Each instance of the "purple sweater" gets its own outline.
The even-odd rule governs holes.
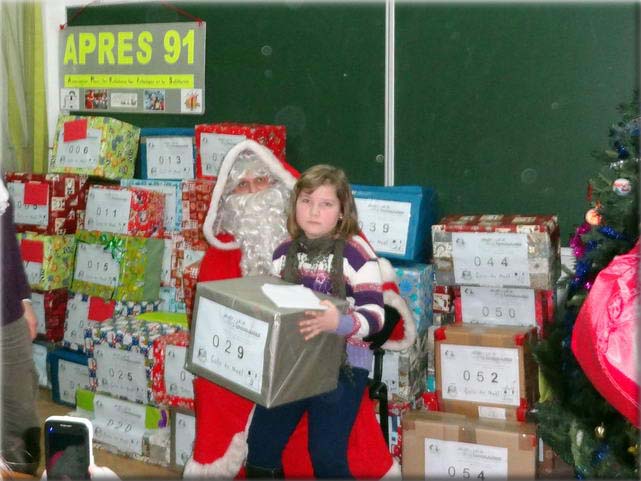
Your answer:
[[[0,215],[1,221],[1,226],[0,239],[2,243],[2,247],[0,255],[0,262],[2,266],[2,277],[1,281],[2,287],[2,315],[1,324],[4,326],[21,318],[23,313],[22,299],[30,298],[31,292],[24,269],[18,244],[14,222],[13,204],[11,200],[4,214]]]
[[[346,348],[349,365],[371,371],[373,355],[368,343],[361,340],[366,336],[380,331],[384,321],[384,313],[381,274],[376,256],[369,245],[358,236],[349,239],[345,244],[343,269],[345,281],[346,295],[350,308],[347,314],[341,316],[336,334],[346,337]],[[303,285],[313,290],[327,294],[331,292],[331,283],[329,269],[331,265],[331,256],[319,266],[311,266],[307,261],[305,254],[299,253],[299,269]],[[273,254],[273,274],[280,276],[284,267],[287,252],[291,243],[290,239],[279,246]]]

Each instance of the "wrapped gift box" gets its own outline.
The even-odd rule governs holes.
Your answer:
[[[130,301],[134,302],[158,300],[164,244],[162,239],[136,237],[85,231],[75,233],[78,244],[72,286],[73,291],[110,299]]]
[[[282,125],[247,124],[227,122],[210,124],[200,124],[195,126],[195,131],[197,151],[197,178],[213,178],[217,177],[222,161],[229,150],[235,145],[247,139],[251,139],[269,148],[279,160],[285,162],[286,146],[286,128]]]
[[[167,180],[152,180],[130,179],[123,179],[120,186],[127,187],[134,187],[149,190],[163,194],[165,198],[164,209],[163,227],[166,235],[174,233],[180,232],[182,223],[182,185],[181,181]]]
[[[181,302],[176,300],[177,296],[177,287],[161,287],[159,293],[159,300],[161,301],[161,305],[160,309],[164,311],[170,312],[181,313],[186,313],[186,309],[185,302]]]
[[[136,187],[104,186],[94,185],[89,189],[85,219],[85,230],[142,237],[162,237],[164,229],[165,194]]]
[[[298,321],[304,317],[305,308],[278,308],[261,289],[264,284],[275,284],[280,286],[293,285],[273,276],[252,276],[244,278],[198,283],[191,340],[185,368],[194,374],[208,379],[267,408],[330,391],[336,388],[339,368],[344,354],[344,338],[328,333],[323,333],[305,342],[298,329]],[[347,301],[331,298],[340,312],[347,309]],[[319,293],[314,293],[320,299],[330,298]]]
[[[134,172],[140,134],[140,129],[133,125],[108,117],[93,116],[89,117],[65,115],[60,115],[57,123],[52,155],[49,161],[49,171],[53,173],[68,173],[83,174],[112,179],[130,178],[134,177]]]
[[[116,318],[128,316],[136,316],[143,313],[157,311],[161,303],[157,301],[148,302],[144,301],[137,303],[129,301],[120,301],[106,300],[102,298],[79,293],[71,293],[66,306],[66,316],[64,328],[63,346],[68,349],[89,352],[93,349],[92,331],[101,323]]]
[[[88,358],[86,355],[60,348],[48,353],[47,360],[50,366],[52,393],[52,400],[57,403],[72,406],[76,406],[76,389],[91,389],[88,366]]]
[[[545,325],[554,320],[555,290],[537,290],[525,288],[515,288],[472,286],[454,286],[454,308],[456,322],[492,325],[537,326],[540,334],[543,334]]]
[[[136,178],[143,179],[183,180],[195,178],[195,165],[196,153],[194,128],[142,128],[140,135],[139,162]]]
[[[208,244],[202,231],[204,221],[208,211],[215,182],[211,180],[199,179],[182,181],[182,220],[181,233],[186,243],[194,247],[198,247],[202,250],[207,248]]]
[[[159,405],[178,407],[194,410],[193,375],[184,368],[187,351],[190,336],[188,331],[181,331],[173,334],[159,337],[154,340],[153,351],[154,361],[152,371],[152,390],[155,401]]]
[[[154,361],[153,352],[153,341],[160,336],[173,333],[182,328],[178,326],[173,326],[163,323],[149,322],[135,318],[122,317],[117,319],[107,321],[94,328],[92,332],[94,346],[89,363],[89,373],[93,390],[115,397],[145,404],[154,404],[151,386],[152,382],[151,373]]]
[[[87,192],[89,185],[87,181],[88,177],[83,175],[64,174],[5,173],[6,186],[14,202],[14,218],[17,232],[24,232],[28,231],[49,235],[74,234],[77,229],[83,228]]]
[[[177,288],[176,295],[176,300],[183,303],[185,299],[183,287],[183,280],[185,268],[193,264],[200,264],[206,252],[201,245],[195,247],[184,243],[178,243],[175,252],[175,263],[171,275],[172,284],[175,284]]]
[[[187,265],[184,269],[182,279],[182,292],[185,305],[185,311],[188,318],[191,323],[196,294],[196,289],[201,261]]]
[[[454,306],[454,294],[452,286],[434,285],[433,290],[433,313],[443,313],[448,314],[453,312]]]
[[[388,439],[388,446],[393,457],[400,463],[402,463],[402,448],[403,444],[402,437],[402,420],[405,414],[412,409],[412,403],[408,402],[400,402],[391,402],[388,406],[388,424],[389,428]]]
[[[537,449],[536,428],[535,424],[492,420],[470,420],[461,415],[444,412],[410,411],[403,416],[403,457],[402,474],[405,479],[516,479],[536,479],[536,455]]]
[[[50,342],[38,340],[35,340],[32,344],[32,352],[38,378],[38,383],[40,387],[51,389],[51,380],[50,369],[47,357],[49,353],[54,350],[54,344]]]
[[[469,324],[457,324],[438,328],[434,333],[434,343],[436,386],[439,405],[443,411],[460,413],[472,417],[502,419],[524,421],[526,412],[538,398],[538,385],[537,366],[531,353],[531,343],[536,342],[536,329],[530,328],[506,326],[489,326]]]
[[[377,254],[388,258],[421,262],[429,261],[431,255],[431,240],[429,235],[430,227],[437,221],[437,198],[434,189],[417,186],[391,186],[387,187],[358,185],[351,185],[358,212],[359,221],[362,225],[362,229]]]
[[[436,282],[443,285],[469,285],[503,287],[524,287],[546,290],[553,289],[560,273],[560,258],[559,227],[556,216],[486,215],[452,215],[442,218],[438,225],[432,226],[432,232],[434,251],[434,261],[437,269]]]
[[[193,445],[195,438],[195,414],[187,409],[175,408],[171,410],[171,452],[170,459],[172,468],[181,472],[193,453]]]
[[[17,234],[20,250],[28,281],[32,289],[46,291],[69,287],[72,280],[76,246],[75,235],[46,235],[26,232]]]
[[[413,314],[416,322],[417,332],[424,332],[432,323],[433,313],[432,309],[433,299],[434,273],[434,266],[430,264],[417,263],[411,262],[395,261],[393,264],[397,278],[397,282],[401,296],[406,302]]]
[[[47,291],[32,291],[31,300],[33,309],[38,321],[37,328],[37,338],[56,342],[60,341],[63,337],[66,307],[68,296],[68,290],[63,288]]]

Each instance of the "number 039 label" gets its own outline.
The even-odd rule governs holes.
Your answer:
[[[406,251],[409,228],[411,204],[407,202],[403,202],[375,199],[368,199],[356,198],[355,200],[362,229],[375,250],[379,252],[403,255]]]
[[[493,480],[507,480],[508,469],[508,448],[429,438],[425,438],[424,442],[425,464],[425,479]]]

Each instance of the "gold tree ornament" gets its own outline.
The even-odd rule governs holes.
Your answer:
[[[598,439],[604,439],[606,430],[604,424],[602,423],[594,429],[595,435]]]

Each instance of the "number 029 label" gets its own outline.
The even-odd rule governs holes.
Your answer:
[[[486,480],[506,480],[508,468],[508,448],[469,443],[443,440],[431,438],[424,438],[425,479],[437,479]]]

